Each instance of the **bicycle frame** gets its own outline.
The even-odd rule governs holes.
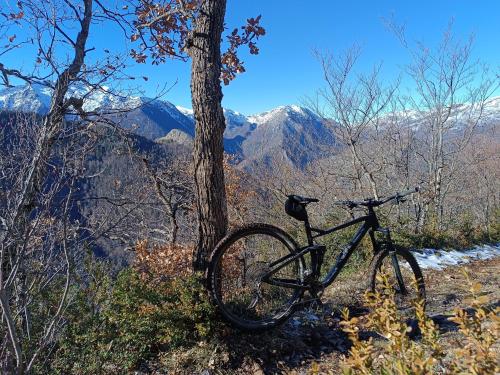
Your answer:
[[[325,288],[333,282],[347,262],[350,257],[366,234],[369,233],[375,253],[380,252],[380,247],[375,238],[375,231],[383,232],[390,244],[390,233],[388,229],[380,227],[377,216],[374,211],[373,207],[368,207],[368,214],[334,227],[324,230],[311,227],[307,218],[305,221],[305,229],[308,241],[308,245],[302,248],[300,248],[298,252],[289,254],[269,264],[270,270],[262,277],[262,281],[267,283],[273,285],[296,289],[310,290],[314,288],[320,289]],[[313,240],[357,224],[363,223],[351,240],[344,248],[338,256],[334,265],[327,274],[323,281],[317,283],[320,273],[324,252],[328,250],[324,246],[315,244]],[[311,255],[311,273],[303,280],[299,283],[295,280],[271,277],[281,269],[295,260],[300,259],[309,252]]]

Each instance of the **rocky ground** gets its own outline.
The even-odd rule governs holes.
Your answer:
[[[340,362],[349,349],[350,343],[346,336],[339,327],[341,308],[348,307],[352,315],[362,315],[365,310],[362,303],[364,281],[362,272],[357,272],[357,276],[341,275],[338,281],[328,288],[322,297],[323,306],[310,306],[299,312],[283,326],[269,332],[258,334],[244,334],[227,329],[224,340],[225,344],[206,353],[205,361],[209,362],[211,369],[201,370],[205,374],[300,374],[317,373],[334,374],[341,373]],[[456,334],[456,326],[448,320],[456,306],[467,308],[468,284],[462,271],[464,266],[451,266],[441,270],[423,270],[427,289],[427,313],[439,324],[443,338],[453,338]],[[489,295],[491,301],[497,306],[500,302],[500,257],[492,259],[474,261],[466,265],[472,279],[483,284],[483,293]],[[189,362],[196,359],[192,358],[185,365],[189,367]]]

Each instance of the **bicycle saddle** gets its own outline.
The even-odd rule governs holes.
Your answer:
[[[306,205],[307,204],[312,203],[319,202],[319,199],[307,197],[303,197],[298,195],[288,195],[288,198],[296,202],[297,203]]]
[[[306,205],[315,202],[319,202],[319,200],[315,198],[302,197],[297,195],[289,195],[285,203],[285,212],[297,220],[302,221],[307,221],[307,216]]]

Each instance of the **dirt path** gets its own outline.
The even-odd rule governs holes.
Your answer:
[[[227,356],[227,362],[213,373],[250,374],[307,374],[313,366],[322,373],[331,374],[341,373],[339,365],[342,356],[347,353],[350,343],[339,327],[340,312],[343,307],[348,307],[352,314],[363,314],[362,294],[364,290],[362,286],[366,285],[361,276],[354,278],[341,275],[340,280],[330,287],[322,297],[323,307],[314,309],[310,308],[298,313],[283,326],[270,332],[259,334],[244,334],[228,331],[227,340],[231,349]],[[468,290],[466,278],[462,272],[464,266],[454,266],[441,270],[425,270],[424,274],[427,291],[428,314],[439,324],[444,337],[456,335],[456,326],[447,320],[455,307],[467,307]],[[491,260],[477,261],[467,264],[472,280],[480,282],[483,286],[483,293],[490,296],[490,301],[497,305],[500,303],[500,257]]]

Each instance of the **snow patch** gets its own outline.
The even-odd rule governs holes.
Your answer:
[[[448,250],[424,249],[414,252],[413,253],[419,265],[423,269],[433,269],[442,270],[448,266],[464,264],[474,260],[480,260],[489,259],[500,256],[500,243],[493,245],[485,245],[475,246],[474,248],[465,250]]]
[[[180,112],[184,115],[192,119],[194,119],[194,113],[192,109],[187,108],[180,106],[176,106],[177,110]]]

